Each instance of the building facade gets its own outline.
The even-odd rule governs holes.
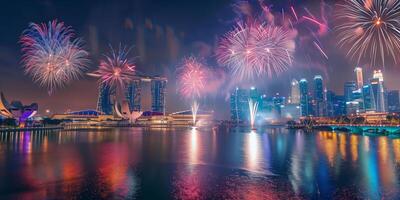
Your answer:
[[[152,112],[157,112],[165,114],[166,110],[165,111],[166,105],[166,92],[167,80],[164,78],[160,78],[156,77],[156,78],[151,80],[151,92],[152,104],[151,106]]]

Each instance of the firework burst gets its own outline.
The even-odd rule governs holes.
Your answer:
[[[179,76],[178,75],[179,92],[182,96],[188,99],[196,99],[200,97],[204,94],[205,90],[206,81],[208,72],[207,71],[207,67],[196,59],[195,57],[190,57],[185,59],[184,59],[181,66],[178,70]]]
[[[87,67],[88,61],[88,52],[84,50],[83,51],[81,39],[73,39],[74,34],[72,29],[64,25],[64,23],[55,20],[44,24],[45,23],[39,24],[31,23],[28,28],[23,33],[20,40],[22,47],[23,56],[22,59],[24,66],[25,73],[30,75],[35,82],[39,83],[42,87],[46,87],[51,94],[56,89],[64,86],[79,77]]]
[[[271,26],[258,23],[238,23],[238,24],[233,31],[229,32],[222,38],[216,51],[217,59],[220,64],[228,67],[234,76],[240,80],[247,80],[252,79],[257,76],[267,75],[269,78],[288,69],[292,62],[293,52],[295,48],[295,44],[290,32],[285,30],[279,26]]]
[[[127,48],[122,48],[120,47],[117,53],[112,47],[111,50],[111,54],[107,55],[101,60],[97,70],[89,74],[89,75],[94,77],[98,77],[101,83],[108,85],[112,89],[124,90],[129,83],[136,78],[135,66],[133,63],[133,61],[127,58],[129,51]]]
[[[385,65],[385,58],[390,58],[391,61],[397,62],[397,57],[400,47],[400,0],[349,0],[342,4],[338,4],[338,10],[335,15],[338,25],[334,28],[337,32],[339,46],[347,48],[347,56],[351,59],[359,63],[365,61],[372,65],[379,64]]]

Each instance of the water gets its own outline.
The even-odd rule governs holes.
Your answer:
[[[346,198],[357,199],[400,199],[400,139],[393,139],[386,137],[371,137],[341,133],[325,132],[305,133],[301,131],[291,131],[284,129],[267,129],[254,132],[243,130],[223,130],[157,129],[128,128],[97,132],[26,133],[12,134],[0,133],[0,199],[226,199],[342,199]]]

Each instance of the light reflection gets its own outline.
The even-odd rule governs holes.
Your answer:
[[[338,141],[337,140],[337,133],[333,132],[321,132],[320,134],[319,141],[319,145],[321,149],[325,152],[327,158],[330,165],[331,166],[335,165],[334,164],[337,152]]]
[[[397,178],[393,164],[392,159],[390,159],[389,149],[388,142],[388,138],[386,137],[379,137],[378,142],[378,150],[379,166],[381,182],[387,187],[388,187],[394,183],[395,183]]]
[[[396,162],[399,164],[400,164],[400,139],[394,139],[393,141],[392,139],[392,144],[395,157]]]
[[[192,128],[191,130],[190,137],[189,149],[188,147],[189,151],[190,149],[189,156],[189,163],[194,164],[195,164],[199,163],[198,152],[198,136],[199,138],[198,134],[199,134],[196,128]]]
[[[343,159],[344,160],[346,160],[346,140],[347,142],[346,135],[344,134],[339,134],[340,145],[339,149],[340,147],[340,152]]]
[[[245,165],[246,169],[250,171],[259,171],[260,169],[260,163],[259,159],[261,158],[260,153],[260,139],[255,131],[251,131],[251,132],[245,135],[245,148],[244,146]]]
[[[354,135],[351,135],[350,138],[350,147],[351,145],[350,152],[351,150],[351,155],[353,162],[356,162],[358,159],[358,136]]]

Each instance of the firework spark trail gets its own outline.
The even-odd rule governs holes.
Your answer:
[[[257,116],[258,106],[258,101],[254,101],[254,100],[250,98],[248,101],[249,105],[250,117],[250,124],[252,129],[254,129],[256,114]]]
[[[288,69],[291,63],[293,52],[295,48],[294,41],[289,32],[278,26],[268,26],[255,22],[251,23],[238,23],[234,30],[228,33],[222,38],[216,51],[217,59],[220,64],[228,67],[231,71],[232,75],[240,81],[245,80],[250,80],[257,76],[266,75],[270,77],[275,74],[278,74]]]
[[[313,43],[315,46],[321,53],[327,60],[328,58],[328,56],[327,55],[320,46],[321,45],[319,45],[314,41]]]
[[[73,39],[74,32],[71,28],[64,25],[64,23],[55,20],[47,23],[37,24],[32,22],[29,26],[23,33],[20,40],[23,54],[22,59],[25,73],[31,76],[33,80],[43,87],[47,88],[50,94],[56,89],[64,86],[74,80],[79,78],[87,67],[89,61],[87,60],[88,52],[83,50],[81,41],[79,38]]]
[[[291,10],[297,22],[299,20],[298,16],[293,6],[291,6]]]
[[[320,22],[313,18],[311,18],[307,16],[303,16],[303,18],[316,24],[319,26],[326,26],[326,25]]]
[[[199,109],[199,105],[197,101],[193,101],[191,108],[192,114],[193,126],[196,126],[197,114]]]
[[[129,51],[127,48],[123,48],[119,47],[118,53],[111,47],[111,54],[107,55],[101,60],[97,70],[92,73],[88,74],[89,76],[98,77],[101,82],[107,85],[111,88],[115,90],[122,91],[127,87],[125,86],[133,80],[137,78],[136,75],[135,66],[133,63],[133,61],[127,58]]]
[[[342,4],[337,4],[338,8],[335,16],[337,20],[337,24],[335,28],[338,38],[338,43],[340,47],[345,47],[347,51],[347,56],[358,63],[363,62],[367,62],[373,65],[380,63],[384,66],[387,58],[397,63],[398,59],[397,56],[400,51],[400,15],[398,14],[400,11],[400,0],[349,0]]]

